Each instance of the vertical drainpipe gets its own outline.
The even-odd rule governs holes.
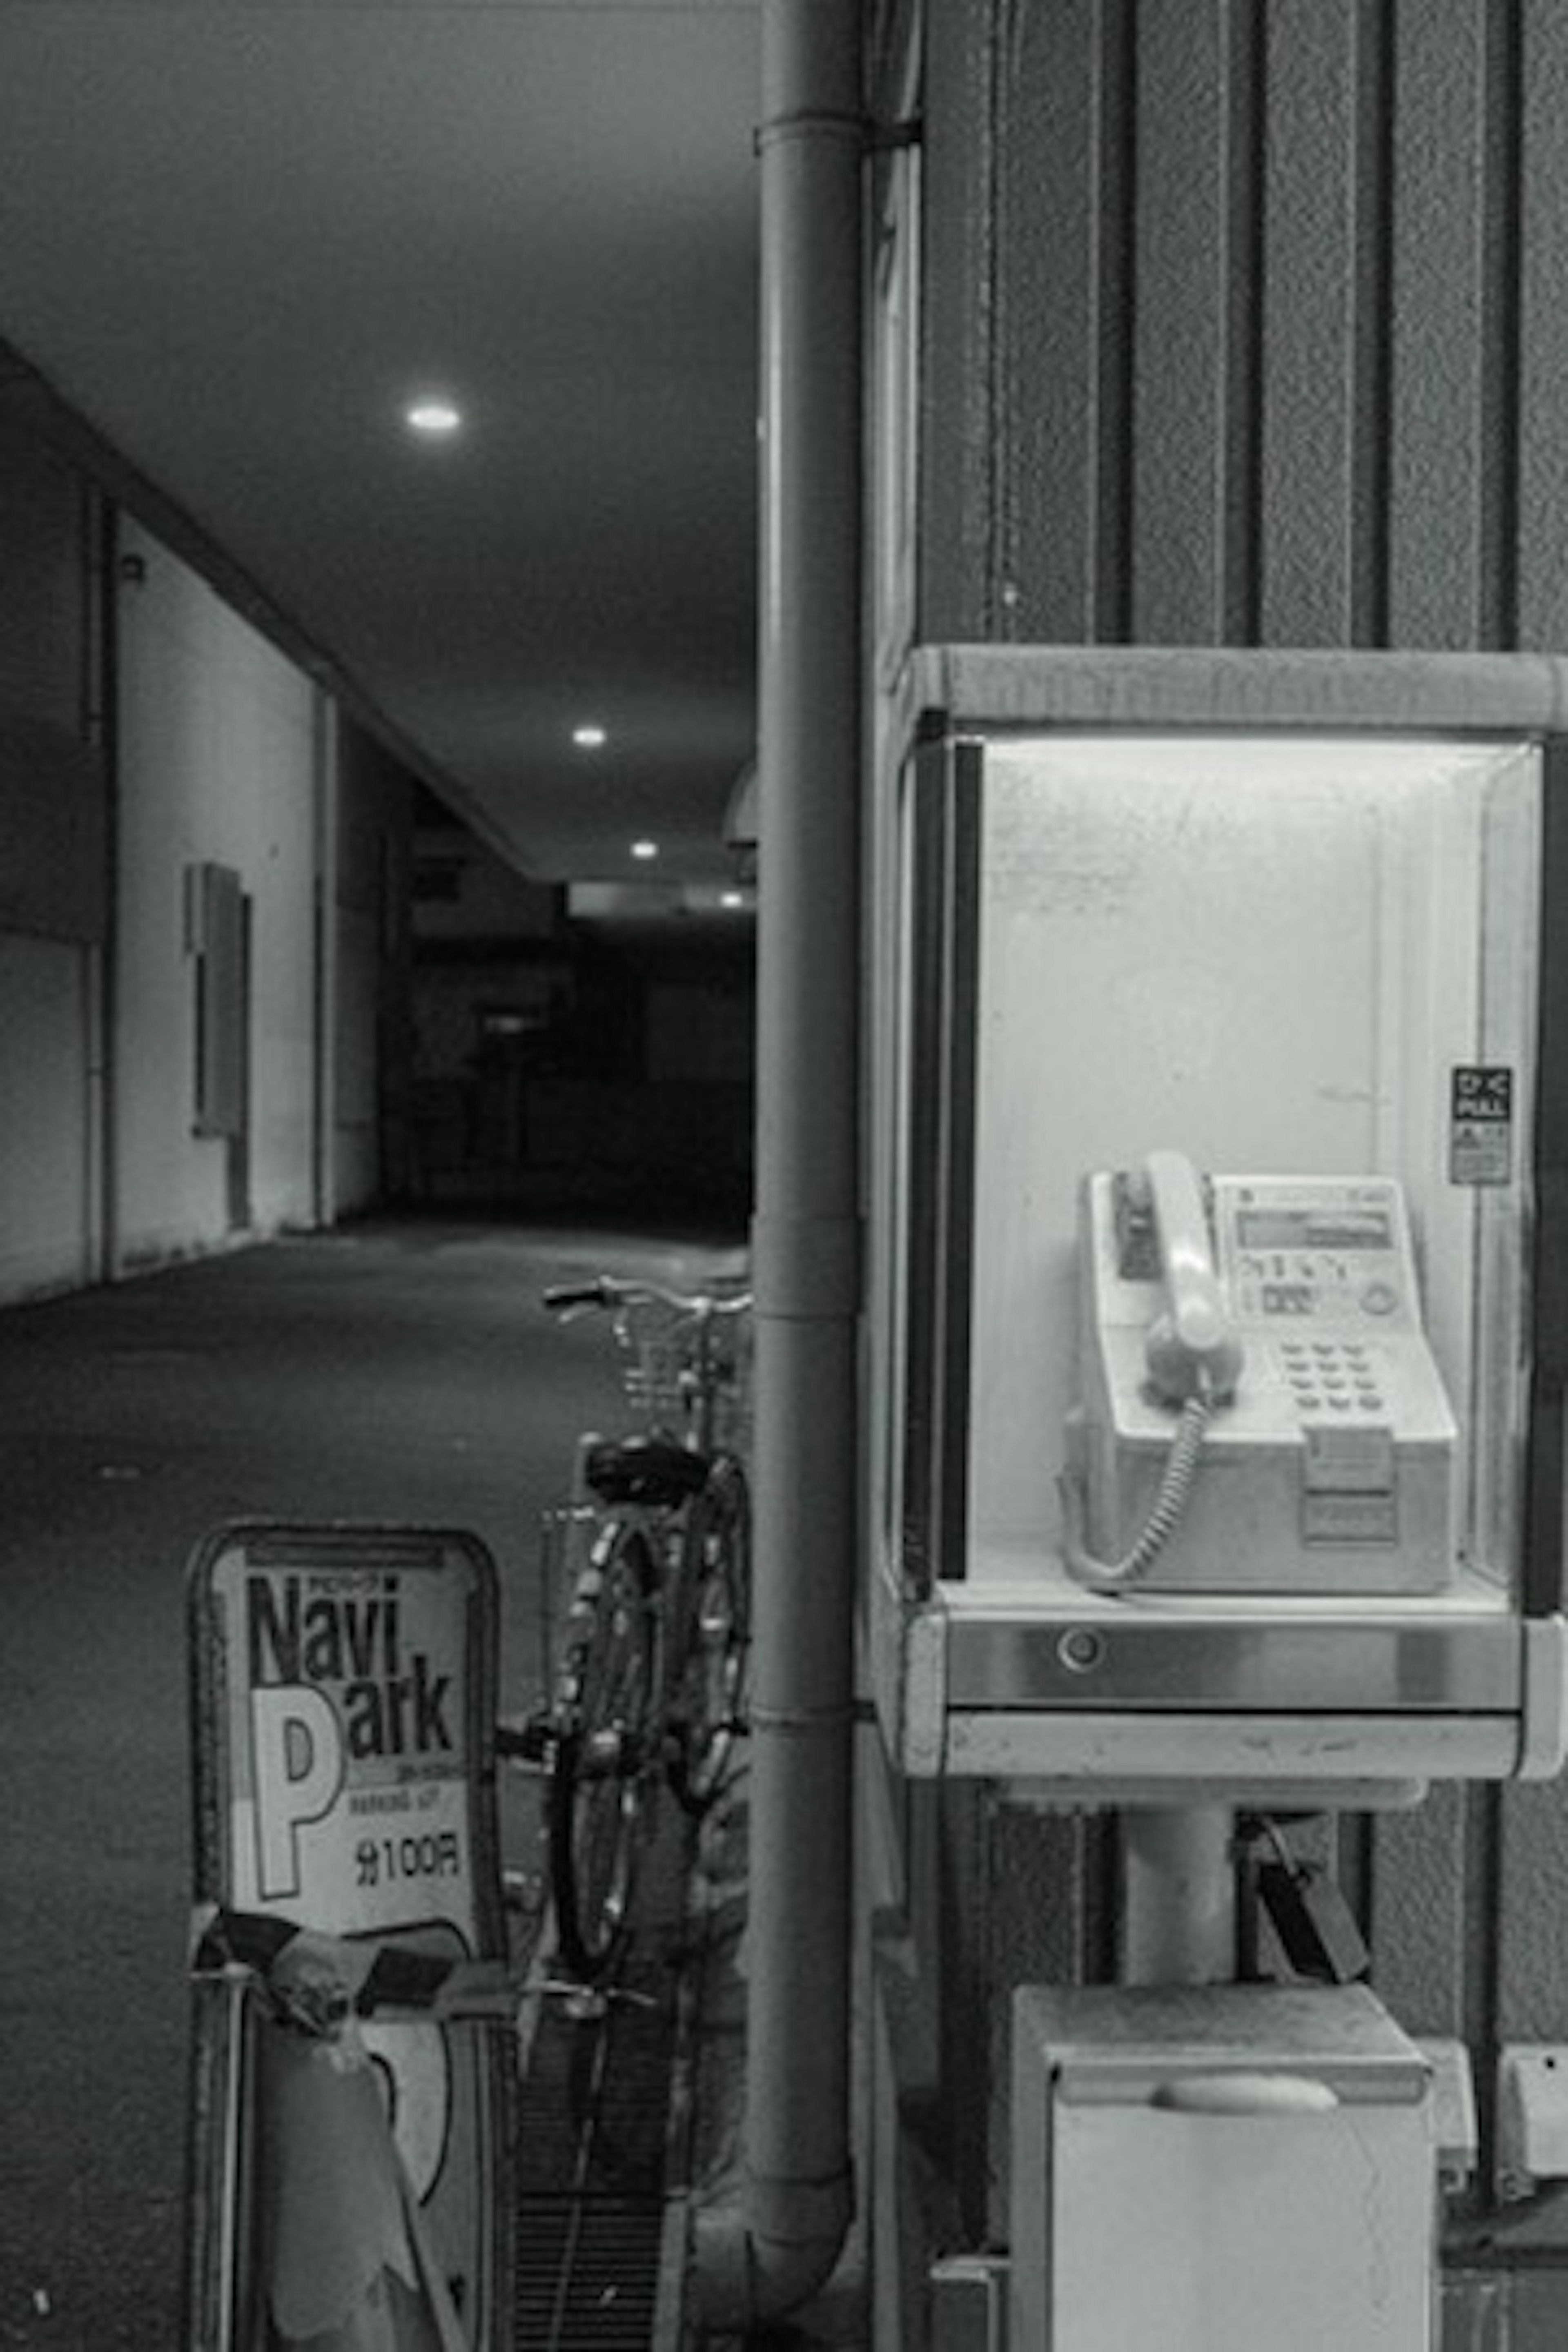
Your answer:
[[[692,2288],[700,2326],[733,2333],[793,2308],[826,2281],[853,2210],[849,2137],[853,1640],[858,1457],[860,863],[861,9],[851,0],[763,0],[762,509],[757,1192],[752,1259],[755,1328],[754,1566],[744,2177],[737,2204],[699,2216]]]

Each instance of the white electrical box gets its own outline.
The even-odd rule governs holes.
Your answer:
[[[1025,1988],[1015,1996],[1009,2352],[1426,2352],[1432,2346],[1436,2183],[1429,2065],[1364,1988],[1208,1987],[1179,1990]]]

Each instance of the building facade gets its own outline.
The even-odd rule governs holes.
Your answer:
[[[1568,452],[1562,278],[1568,254],[1568,21],[1545,0],[932,0],[879,10],[872,38],[879,151],[871,234],[873,731],[889,756],[902,661],[911,644],[1541,651],[1568,650],[1568,572],[1561,544]],[[930,2341],[931,2260],[1004,2243],[1008,1994],[1017,1982],[1093,1983],[1112,1969],[1116,1826],[1102,1815],[1040,1815],[975,1787],[913,1785],[874,1769],[873,1842],[880,1859],[872,1983],[878,2342]],[[1448,2208],[1443,2275],[1444,2346],[1546,2347],[1568,2326],[1563,2218],[1551,2201],[1500,2218],[1489,2172],[1498,2050],[1568,2034],[1568,1979],[1559,1920],[1568,1888],[1568,1793],[1548,1787],[1437,1787],[1413,1813],[1330,1819],[1312,1832],[1362,1917],[1380,1996],[1407,2031],[1467,2044],[1481,2120],[1481,2161],[1468,2193]]]
[[[408,780],[283,652],[27,422],[0,411],[0,825],[5,841],[0,898],[0,1078],[8,1109],[0,1152],[0,1298],[13,1300],[132,1273],[246,1239],[325,1223],[395,1183],[406,1086]]]

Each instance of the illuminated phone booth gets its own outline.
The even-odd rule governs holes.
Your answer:
[[[904,1771],[1012,1778],[1113,1802],[1183,1787],[1394,1802],[1435,1779],[1544,1776],[1563,1758],[1563,1423],[1568,1266],[1568,667],[1529,657],[1040,652],[956,647],[916,655],[905,757],[889,762],[882,813],[877,1399],[872,1653],[883,1737]]]

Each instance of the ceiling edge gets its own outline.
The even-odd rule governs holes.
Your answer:
[[[345,713],[409,772],[437,793],[513,871],[519,871],[515,846],[492,823],[479,800],[419,750],[329,651],[314,640],[200,524],[95,427],[14,344],[0,336],[0,420],[14,420],[87,477],[102,494],[148,529],[233,609],[320,688],[334,697]]]

